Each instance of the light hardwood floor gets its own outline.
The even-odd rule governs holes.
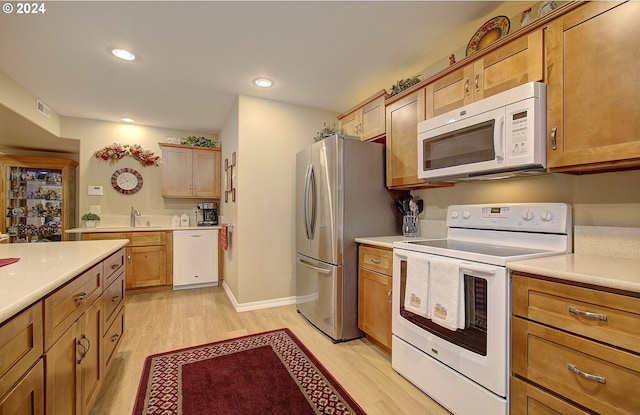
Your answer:
[[[392,370],[390,357],[364,339],[335,344],[300,316],[293,305],[261,310],[236,313],[222,286],[202,289],[135,294],[127,293],[126,304],[125,335],[90,415],[130,415],[132,411],[144,360],[148,355],[264,331],[286,327],[292,330],[295,334],[369,415],[410,414],[433,415],[450,415],[446,410]]]

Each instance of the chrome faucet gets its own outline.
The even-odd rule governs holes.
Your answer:
[[[130,218],[130,225],[131,227],[135,227],[135,217],[137,216],[141,216],[141,213],[133,207],[131,207]]]

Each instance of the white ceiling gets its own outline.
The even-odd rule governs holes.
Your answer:
[[[411,76],[466,44],[476,30],[503,2],[423,1],[255,1],[124,1],[46,1],[46,13],[39,15],[0,14],[0,70],[63,116],[116,121],[125,116],[135,118],[139,124],[206,133],[218,133],[238,94],[254,96],[341,113],[382,89],[389,89],[397,80]],[[140,58],[133,62],[119,61],[107,52],[115,47],[131,50]],[[275,80],[275,87],[260,91],[250,83],[261,75]]]

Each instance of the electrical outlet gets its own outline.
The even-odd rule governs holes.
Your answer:
[[[198,208],[196,207],[194,208],[193,209],[193,214],[196,215],[198,214]]]
[[[90,209],[90,213],[97,214],[97,215],[101,214],[101,206],[99,205],[91,205],[89,211]]]

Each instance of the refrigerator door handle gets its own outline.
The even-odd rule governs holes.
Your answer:
[[[304,213],[306,233],[308,239],[314,239],[316,218],[316,190],[315,175],[313,165],[308,165],[305,177],[304,207]]]
[[[299,262],[307,267],[322,273],[327,274],[331,274],[331,270],[329,269],[320,268],[308,263],[301,258],[298,258],[298,262]]]

